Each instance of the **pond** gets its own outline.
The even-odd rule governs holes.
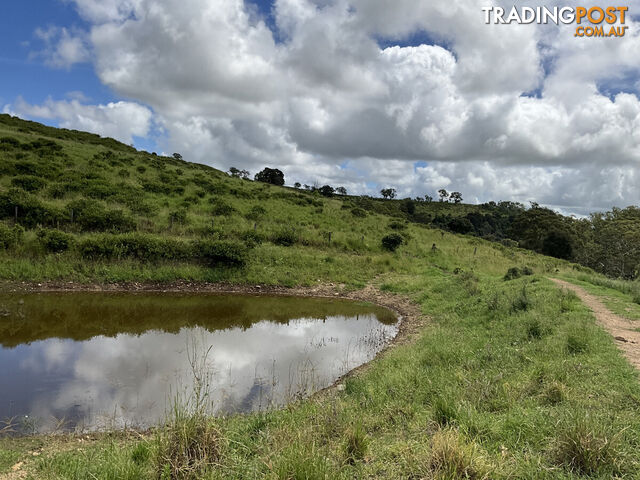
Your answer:
[[[277,407],[330,385],[343,374],[372,359],[397,333],[397,318],[389,311],[370,304],[333,299],[197,294],[40,293],[36,294],[0,294],[0,433],[23,434],[56,431],[82,431],[125,428],[145,428],[161,422],[175,402],[186,403],[198,391],[212,414],[246,412]]]

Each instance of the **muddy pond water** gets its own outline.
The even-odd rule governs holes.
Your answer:
[[[0,294],[0,433],[26,434],[59,430],[97,430],[129,427],[143,428],[160,423],[176,400],[184,404],[198,389],[211,414],[246,412],[279,406],[325,387],[350,370],[372,359],[397,333],[397,318],[389,311],[369,304],[332,299],[225,295],[77,293],[42,293],[38,294]]]

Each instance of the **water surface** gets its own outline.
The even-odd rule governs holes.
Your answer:
[[[164,294],[58,293],[54,294],[0,295],[0,430],[28,433],[56,430],[88,430],[129,427],[143,428],[160,422],[177,396],[183,400],[193,395],[194,384],[206,386],[208,408],[213,413],[245,412],[278,406],[327,386],[341,375],[373,358],[397,332],[397,320],[391,312],[368,304],[338,300],[284,297]]]

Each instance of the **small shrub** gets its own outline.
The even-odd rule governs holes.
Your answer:
[[[522,274],[521,270],[517,267],[510,267],[504,277],[505,282],[506,281],[513,280],[521,277],[523,275]]]
[[[245,216],[248,220],[257,221],[264,217],[267,213],[265,209],[261,206],[257,205],[254,205]]]
[[[13,227],[10,227],[3,223],[0,223],[0,249],[9,249],[14,247],[18,245],[21,241],[24,234],[24,230],[21,226],[17,225]]]
[[[42,189],[46,185],[46,181],[38,177],[29,175],[23,175],[12,178],[11,183],[12,186],[17,187],[29,192],[34,192]]]
[[[211,214],[215,216],[228,216],[232,214],[236,211],[235,208],[223,200],[213,197],[209,201],[212,206]]]
[[[130,176],[130,172],[126,169],[120,169],[118,172],[118,176],[120,176],[122,178],[127,178]]]
[[[241,234],[240,237],[244,243],[248,246],[252,248],[263,243],[264,239],[263,235],[253,230],[249,230]]]
[[[136,225],[135,221],[121,210],[114,210],[108,209],[98,202],[86,200],[83,199],[70,202],[65,209],[65,218],[70,220],[73,213],[73,222],[78,225],[84,231],[100,231],[123,232],[129,232],[136,229]]]
[[[74,239],[72,235],[66,233],[56,229],[42,229],[38,231],[37,236],[39,242],[48,253],[60,253],[68,250],[72,246]]]
[[[188,219],[187,215],[187,211],[184,209],[176,209],[178,210],[171,211],[169,214],[169,221],[171,225],[171,221],[172,222],[184,225],[188,223],[187,220]]]
[[[212,266],[216,266],[220,264],[234,266],[240,266],[245,263],[247,254],[247,247],[239,243],[221,240],[205,240],[197,242],[195,248],[200,258]]]
[[[288,247],[294,245],[298,239],[296,234],[294,230],[290,229],[284,229],[274,234],[272,238],[272,242],[277,245],[284,246]]]
[[[530,276],[534,274],[534,272],[532,268],[528,266],[524,266],[521,271],[523,276]]]
[[[109,234],[95,235],[82,239],[78,244],[78,251],[83,258],[91,260],[102,260],[132,258],[143,261],[176,260],[183,260],[194,256],[191,246],[183,242],[145,234],[136,233],[116,235]]]
[[[393,221],[389,223],[388,227],[393,230],[400,231],[405,230],[407,227],[408,226],[404,223],[396,221]]]
[[[358,207],[354,207],[356,208],[351,209],[351,214],[355,217],[361,218],[365,218],[367,216],[367,212],[363,209]]]
[[[143,174],[146,172],[146,167],[141,165],[139,166],[137,166],[136,169],[138,173]]]
[[[401,246],[405,239],[401,235],[394,233],[392,233],[382,238],[381,242],[383,249],[393,252],[397,250]]]

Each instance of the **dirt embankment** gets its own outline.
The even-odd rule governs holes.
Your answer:
[[[550,279],[555,283],[563,288],[570,290],[576,293],[581,300],[592,310],[597,320],[614,338],[618,347],[621,349],[630,363],[640,370],[640,331],[636,331],[640,326],[640,321],[633,321],[611,312],[600,299],[580,287],[565,281],[557,279]]]

